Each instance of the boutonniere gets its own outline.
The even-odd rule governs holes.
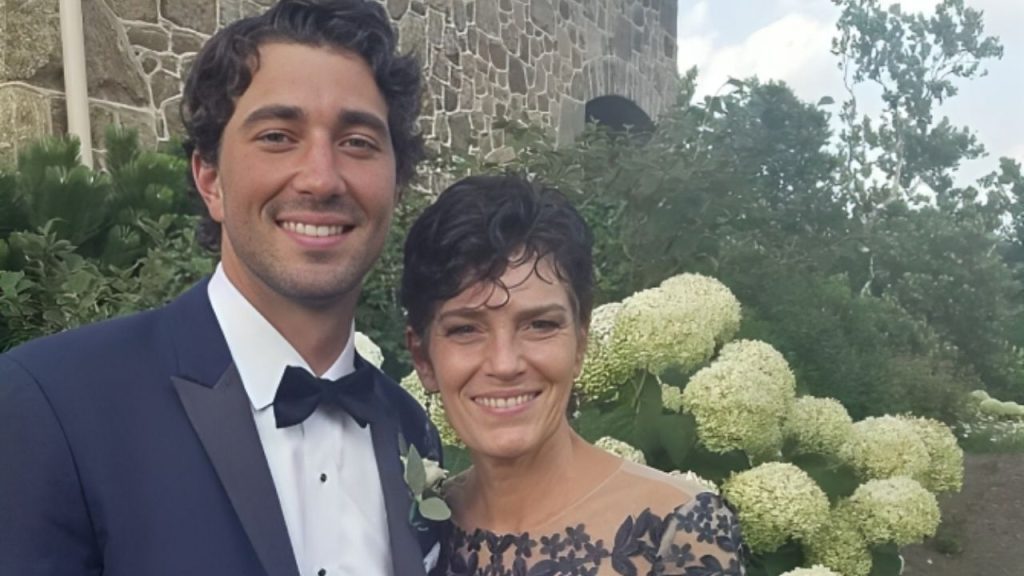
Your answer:
[[[448,475],[448,471],[441,467],[438,462],[422,457],[414,445],[409,445],[407,453],[401,457],[404,468],[404,477],[413,498],[413,502],[410,512],[410,523],[422,530],[428,529],[419,522],[420,518],[436,522],[447,521],[451,516],[451,510],[442,498],[442,485]]]

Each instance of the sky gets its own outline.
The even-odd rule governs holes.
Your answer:
[[[757,75],[762,80],[784,80],[804,100],[816,102],[823,96],[832,96],[838,103],[844,99],[845,92],[836,59],[829,51],[839,11],[830,0],[679,0],[678,42],[678,62],[681,73],[693,66],[698,66],[698,96],[715,93],[730,77],[743,78]],[[960,94],[939,108],[938,116],[948,116],[955,126],[970,126],[988,151],[989,157],[964,164],[960,176],[969,181],[994,171],[1000,156],[1008,156],[1024,163],[1024,33],[1024,0],[966,0],[967,6],[984,11],[985,34],[998,36],[1004,47],[1003,59],[987,61],[988,76],[960,83]],[[905,0],[900,3],[904,9],[932,13],[936,0]]]

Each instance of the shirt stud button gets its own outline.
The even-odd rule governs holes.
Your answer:
[[[317,571],[318,576],[326,576],[327,572],[325,569],[322,568]]]
[[[323,484],[324,483],[327,481],[327,475],[324,473],[323,472],[320,476],[320,480]],[[318,576],[323,576],[323,574],[321,574]]]

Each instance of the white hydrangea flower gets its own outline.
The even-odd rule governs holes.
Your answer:
[[[853,422],[847,411],[840,402],[831,398],[818,398],[806,396],[797,398],[791,407],[790,412],[783,425],[783,437],[793,442],[796,453],[829,455],[837,454],[851,437]]]
[[[685,274],[670,278],[657,287],[638,292],[623,300],[612,341],[616,349],[625,351],[628,355],[637,359],[640,367],[654,374],[658,374],[675,365],[686,372],[708,360],[718,344],[734,336],[740,321],[740,305],[730,291],[717,280],[694,274]]]
[[[620,440],[606,436],[595,442],[595,446],[603,449],[626,460],[640,464],[646,465],[646,460],[642,451]]]
[[[893,416],[871,417],[854,424],[850,440],[841,450],[841,457],[852,466],[862,480],[891,478],[897,476],[905,476],[913,478],[924,478],[927,474],[930,462],[930,457],[927,447],[918,434],[915,426],[900,417]]]
[[[668,279],[658,287],[637,292],[620,303],[606,304],[595,309],[592,315],[587,354],[579,381],[579,388],[584,401],[603,401],[615,398],[619,387],[640,369],[657,375],[670,366],[677,366],[686,371],[691,370],[707,360],[714,351],[716,346],[732,338],[740,323],[740,305],[730,291],[717,280],[694,274],[685,274]]]
[[[717,279],[697,274],[681,274],[666,279],[660,286],[674,306],[690,308],[696,323],[704,327],[713,334],[717,344],[723,344],[731,340],[739,330],[742,316],[740,303],[729,289]]]
[[[734,475],[723,484],[722,493],[737,509],[744,536],[751,549],[757,553],[770,553],[791,539],[804,541],[814,536],[829,517],[830,507],[826,494],[805,471],[790,463],[773,462],[761,465]]]
[[[654,374],[658,374],[678,360],[682,361],[684,356],[703,357],[700,362],[709,357],[714,348],[713,335],[684,325],[687,319],[681,316],[678,309],[672,307],[664,291],[659,288],[652,288],[635,293],[623,300],[612,338],[612,347],[637,360],[638,367]]]
[[[922,477],[916,478],[929,490],[937,493],[948,491],[958,492],[962,488],[964,471],[964,455],[955,436],[950,428],[944,424],[933,419],[907,417],[903,418],[913,426],[929,453],[929,467]]]
[[[726,361],[737,360],[756,365],[757,369],[765,375],[765,383],[773,385],[782,391],[795,393],[795,377],[787,362],[780,352],[768,343],[756,340],[740,340],[731,342],[723,347],[717,359],[719,361]]]
[[[363,357],[366,361],[379,369],[383,365],[384,357],[381,348],[370,338],[361,332],[356,331],[354,337],[354,343],[355,349],[361,357]]]
[[[940,521],[940,511],[936,497],[915,480],[907,477],[896,477],[885,479],[868,481],[857,488],[844,505],[853,522],[864,536],[869,545],[893,542],[900,546],[921,542],[925,537],[934,535]]]
[[[808,568],[799,568],[786,572],[780,576],[843,576],[822,565],[818,564]]]
[[[440,395],[426,390],[422,384],[416,372],[413,371],[400,381],[400,386],[412,395],[426,411],[428,416],[437,429],[443,443],[447,445],[462,448],[464,445],[447,418]]]
[[[784,358],[771,345],[755,341],[738,341],[727,344],[713,363],[693,376],[683,391],[684,408],[696,417],[699,439],[710,450],[717,452],[741,450],[765,460],[778,454],[782,444],[782,423],[795,399],[795,379]]]
[[[700,476],[691,471],[685,471],[673,470],[668,473],[670,476],[681,479],[687,483],[695,486],[704,491],[711,492],[717,494],[719,493],[719,488],[715,483]]]
[[[592,313],[588,337],[588,346],[581,374],[576,383],[583,402],[597,402],[614,399],[619,387],[638,367],[637,360],[626,351],[615,349],[612,342],[619,313],[622,307],[622,303],[609,303],[595,308]]]
[[[663,383],[661,383],[662,399],[662,405],[667,409],[673,412],[682,413],[684,405],[683,396],[683,391],[678,387]]]
[[[816,534],[804,544],[804,549],[807,562],[816,565],[822,565],[844,576],[868,576],[871,571],[873,562],[868,544],[844,508],[840,506],[833,510],[828,520]]]

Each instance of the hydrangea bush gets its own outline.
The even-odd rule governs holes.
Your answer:
[[[951,429],[936,421],[904,415],[876,417],[854,422],[842,404],[834,399],[798,396],[796,379],[783,355],[765,342],[735,339],[741,317],[739,304],[726,287],[712,278],[690,274],[670,278],[659,286],[596,309],[583,373],[578,383],[583,408],[576,427],[589,439],[612,437],[629,445],[614,444],[616,454],[645,453],[647,463],[682,476],[685,469],[710,491],[721,485],[721,493],[737,509],[748,545],[754,554],[751,575],[786,573],[791,576],[861,576],[899,573],[898,547],[918,542],[936,531],[940,515],[935,493],[960,490],[963,477],[963,454]]]
[[[574,424],[581,435],[618,456],[664,470],[697,489],[720,491],[736,509],[748,544],[754,555],[749,575],[783,574],[790,576],[883,576],[899,574],[898,547],[918,542],[936,531],[940,516],[935,493],[960,490],[963,477],[963,454],[951,429],[936,421],[904,415],[884,416],[853,422],[844,406],[834,399],[798,396],[796,378],[782,354],[765,342],[735,339],[741,320],[740,304],[724,285],[708,277],[688,273],[594,310],[583,371],[576,385],[581,407]],[[425,406],[448,446],[462,447],[446,418],[439,398],[429,398],[413,372],[401,384]]]
[[[971,393],[970,403],[962,421],[957,425],[957,433],[961,440],[961,444],[972,451],[984,453],[995,452],[1024,452],[1024,406],[1015,402],[1002,401],[991,397],[983,390],[977,390]]]

